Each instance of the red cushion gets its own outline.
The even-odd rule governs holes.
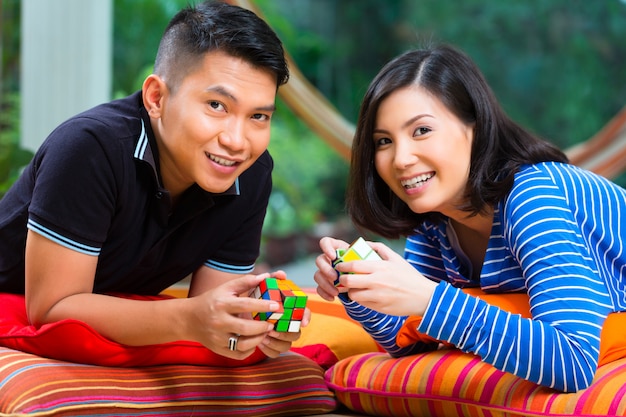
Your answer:
[[[339,359],[330,347],[323,343],[313,344],[298,347],[292,347],[290,350],[295,353],[297,353],[312,360],[324,369],[328,369],[333,365],[338,362]]]
[[[250,356],[243,360],[235,360],[216,354],[197,342],[181,341],[153,345],[137,346],[127,346],[105,338],[88,325],[80,321],[69,319],[44,325],[38,328],[29,324],[26,312],[24,296],[0,293],[0,346],[3,346],[49,358],[72,362],[114,367],[130,367],[174,364],[205,365],[227,367],[243,366],[257,363],[267,357],[258,349]],[[166,296],[132,296],[123,297],[141,300],[156,300],[172,297]]]

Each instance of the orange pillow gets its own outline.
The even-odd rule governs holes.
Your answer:
[[[598,367],[625,357],[626,356],[626,314],[622,312],[616,312],[608,315],[602,329]],[[492,305],[502,308],[503,310],[529,318],[531,317],[528,295],[524,293],[517,293],[495,294],[486,293],[478,288],[464,288],[464,292],[482,299]],[[407,346],[415,343],[419,341],[424,342],[439,342],[429,336],[419,332],[416,330],[420,323],[422,318],[418,316],[410,316],[405,323],[397,335],[396,342],[399,346]]]
[[[44,325],[38,328],[30,325],[26,312],[24,295],[0,293],[0,345],[44,357],[71,362],[117,367],[132,367],[171,364],[204,365],[226,367],[244,366],[257,363],[267,357],[258,349],[250,356],[242,360],[236,360],[224,357],[213,352],[199,343],[190,341],[180,341],[153,345],[137,346],[129,346],[120,344],[104,337],[88,325],[80,321],[69,319]],[[170,296],[147,296],[127,295],[123,297],[146,301],[170,298]]]
[[[601,333],[600,349],[598,365],[599,367],[626,357],[626,314],[623,312],[616,312],[609,314],[603,325]]]
[[[330,302],[323,299],[312,290],[306,290],[308,297],[307,306],[311,311],[311,321],[308,326],[301,328],[301,337],[292,344],[292,351],[307,356],[323,368],[328,368],[340,360],[358,354],[372,352],[382,352],[383,350],[359,324],[348,316],[341,302],[337,300]]]

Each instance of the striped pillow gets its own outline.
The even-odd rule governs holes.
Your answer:
[[[120,368],[78,364],[48,359],[27,353],[0,347],[0,415],[59,416],[97,415],[150,416],[162,415],[175,416],[299,416],[329,413],[336,408],[336,400],[324,383],[322,368],[309,359],[291,352],[247,367],[226,368],[192,365],[166,365],[135,368]]]
[[[588,417],[593,416],[626,416],[626,359],[620,359],[599,367],[591,387],[576,393],[561,393],[535,384],[498,370],[482,361],[476,356],[453,349],[446,349],[402,358],[393,358],[383,353],[366,353],[341,360],[327,371],[325,377],[329,386],[335,393],[339,401],[353,411],[379,416],[408,417],[433,416],[488,416],[525,417],[568,416]]]

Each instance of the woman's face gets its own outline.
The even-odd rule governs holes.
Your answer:
[[[410,86],[395,91],[381,102],[376,117],[373,137],[375,152],[375,166],[379,175],[397,196],[408,205],[414,213],[438,212],[452,218],[464,217],[468,214],[457,209],[464,198],[464,193],[469,174],[474,125],[465,124],[446,108],[441,101],[419,86]]]

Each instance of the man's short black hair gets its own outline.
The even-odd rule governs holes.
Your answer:
[[[169,88],[175,90],[182,80],[198,66],[207,52],[220,51],[243,60],[256,68],[266,70],[276,75],[277,87],[287,82],[289,73],[282,42],[268,24],[251,11],[240,7],[216,1],[206,1],[195,6],[188,6],[176,14],[169,23],[161,40],[157,54],[154,71],[164,79]]]

